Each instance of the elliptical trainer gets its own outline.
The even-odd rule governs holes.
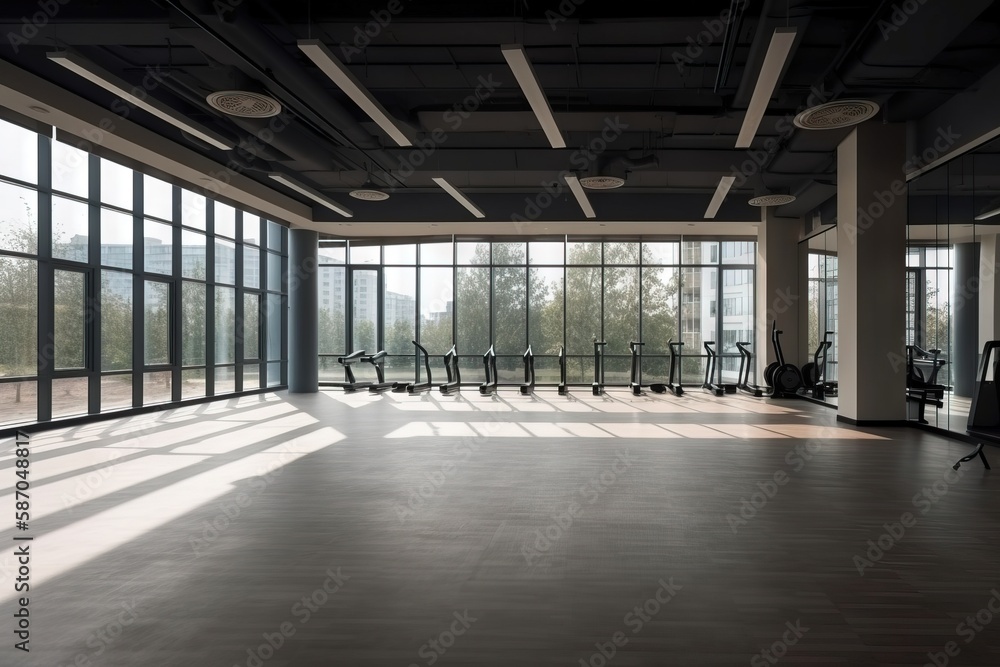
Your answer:
[[[775,356],[777,360],[768,365],[765,371],[765,381],[771,389],[770,398],[787,398],[796,397],[798,389],[804,385],[800,369],[796,365],[785,362],[780,342],[780,336],[783,332],[777,329],[777,323],[773,320],[771,338]]]

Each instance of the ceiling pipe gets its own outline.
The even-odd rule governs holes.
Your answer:
[[[744,12],[748,0],[730,0],[728,19],[725,24],[726,25],[720,58],[713,92],[718,94],[720,89],[726,85],[740,31],[742,27]]]

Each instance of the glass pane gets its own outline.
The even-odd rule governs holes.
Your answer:
[[[0,377],[11,377],[37,375],[37,321],[38,317],[37,264],[35,260],[8,257],[0,255],[0,320],[3,324],[0,340]],[[0,391],[5,391],[12,386],[0,384]]]
[[[186,190],[182,190],[181,215],[182,224],[191,227],[205,231],[206,227],[206,218],[207,202],[205,196]]]
[[[243,251],[243,286],[251,288],[260,288],[260,250],[254,247],[244,246]]]
[[[100,160],[101,202],[127,210],[132,210],[134,189],[133,180],[133,170],[117,163],[101,158]]]
[[[86,414],[88,410],[89,381],[87,377],[75,377],[73,378],[57,378],[52,380],[52,417],[57,418]]]
[[[522,267],[499,267],[494,269],[494,305],[496,350],[498,354],[522,355],[526,347],[526,318],[527,314],[526,293],[526,270]],[[503,244],[512,247],[518,244]],[[523,257],[523,243],[520,251]],[[511,251],[503,251],[509,256]],[[515,253],[519,251],[511,249]]]
[[[205,280],[207,263],[206,252],[206,235],[198,232],[185,230],[182,233],[182,277]]]
[[[236,289],[220,286],[215,288],[215,364],[222,364],[235,363],[236,359],[235,343],[236,325]]]
[[[144,338],[144,364],[149,365],[170,364],[170,354],[169,284],[160,282],[146,280],[144,288],[144,317],[145,325]]]
[[[168,371],[161,372],[152,372],[144,374],[143,390],[143,405],[148,405],[168,402],[172,400],[172,374]]]
[[[282,291],[282,259],[280,255],[273,253],[267,253],[267,259],[268,263],[267,270],[267,288],[269,291],[278,292]]]
[[[63,192],[85,198],[89,196],[89,153],[59,141],[52,141],[52,190]]]
[[[235,387],[236,371],[235,367],[223,367],[221,368],[215,368],[214,385],[214,394],[217,395],[235,392]]]
[[[390,245],[384,246],[383,252],[384,256],[384,261],[385,265],[398,264],[412,265],[416,263],[416,248],[415,244],[407,244],[403,245]]]
[[[182,366],[205,365],[206,345],[206,288],[205,284],[184,281],[182,285],[181,321],[182,349]]]
[[[334,245],[325,244],[321,243],[318,252],[318,260],[320,264],[328,263],[333,264],[346,264],[346,245],[342,243]]]
[[[639,243],[610,242],[605,244],[604,252],[606,256],[604,260],[606,264],[639,264]]]
[[[493,261],[494,265],[518,265],[523,266],[526,262],[526,243],[495,243],[493,246]]]
[[[464,354],[484,354],[493,342],[490,332],[491,312],[490,267],[463,267],[458,270],[457,303],[456,307],[457,327],[456,343],[459,351]],[[398,353],[404,353],[406,347],[401,347]],[[501,327],[497,318],[497,328]],[[410,351],[414,348],[410,345]]]
[[[54,331],[53,350],[54,366],[57,370],[68,369],[80,369],[85,367],[85,334],[84,329],[86,293],[85,288],[85,273],[74,271],[55,270],[54,279]]]
[[[260,295],[252,293],[245,293],[243,297],[244,302],[243,325],[244,359],[258,359],[260,354]]]
[[[601,337],[601,271],[600,267],[590,268],[577,268],[571,267],[566,269],[566,328],[567,354],[578,355],[593,355],[593,339]]]
[[[628,268],[606,268],[604,278],[604,340],[608,341],[604,351],[606,355],[630,355],[628,343],[639,338],[639,269],[635,267]],[[620,248],[613,251],[620,256],[623,252]],[[610,367],[606,365],[606,370],[611,371]],[[636,246],[634,253],[639,254]],[[624,252],[632,253],[631,249]]]
[[[245,244],[260,245],[261,231],[260,233],[261,221],[259,216],[243,211],[243,241]]]
[[[384,297],[384,348],[389,355],[411,355],[414,349],[411,341],[415,339],[415,311],[416,303],[415,268],[387,268],[383,270],[385,286]]]
[[[752,241],[742,241],[738,242],[723,242],[721,245],[721,262],[724,264],[745,264],[754,265],[756,257],[756,243]]]
[[[451,265],[453,261],[453,249],[451,241],[442,243],[426,243],[420,244],[420,263],[424,265]]]
[[[234,285],[236,281],[236,244],[230,241],[216,238],[215,241],[215,281],[219,283]]]
[[[718,242],[711,241],[711,242],[684,241],[682,249],[682,259],[684,264],[715,264],[719,262],[718,251]]]
[[[529,342],[535,355],[557,354],[563,343],[563,290],[564,268],[530,268],[528,277],[530,286],[529,299]]]
[[[38,215],[37,191],[0,182],[0,249],[32,254],[37,254]]]
[[[158,218],[169,221],[173,221],[173,186],[169,183],[148,175],[143,174],[143,181],[144,215]]]
[[[601,244],[598,242],[571,242],[567,243],[567,264],[600,264],[602,260],[601,249]]]
[[[173,274],[173,229],[170,225],[146,219],[144,225],[145,271],[169,275]]]
[[[319,266],[319,273],[319,352],[339,355],[346,354],[346,290],[345,286],[346,274],[346,268],[340,267]]]
[[[273,362],[267,364],[266,371],[267,369],[267,375],[266,382],[268,387],[276,386],[281,384],[281,362]]]
[[[661,243],[643,243],[642,250],[642,260],[644,264],[649,264],[672,265],[678,264],[680,255],[680,246],[679,242],[663,242]]]
[[[453,274],[451,268],[421,268],[420,273],[421,288],[420,293],[420,306],[421,320],[419,341],[433,357],[443,355],[452,346],[453,302],[454,297]],[[450,244],[446,244],[450,248]]]
[[[132,369],[133,304],[133,275],[125,272],[102,270],[101,278],[101,369],[107,371]]]
[[[52,196],[52,246],[53,257],[74,261],[87,262],[89,255],[89,206],[85,203],[56,196]]]
[[[34,184],[38,183],[38,134],[31,130],[26,129],[8,122],[0,120],[0,145],[4,146],[0,154],[0,175]]]
[[[108,209],[101,209],[101,264],[128,269],[133,269],[133,216]]]
[[[352,331],[353,337],[351,351],[364,350],[370,353],[377,351],[378,295],[379,286],[378,277],[378,272],[374,270],[354,270],[352,274],[353,287],[352,292],[353,308]]]
[[[754,342],[754,270],[727,270],[723,271],[722,320],[722,340],[716,350],[722,355],[723,382],[735,383],[738,377],[740,354],[735,342]]]
[[[378,264],[380,261],[381,246],[357,246],[351,245],[350,249],[350,264]]]
[[[283,238],[285,231],[283,226],[273,221],[267,221],[267,243],[268,249],[280,252],[284,250]]]
[[[460,265],[488,265],[490,262],[490,244],[486,242],[460,242],[456,244],[457,262]]]
[[[200,398],[206,396],[207,392],[206,379],[206,370],[202,368],[195,369],[183,370],[181,373],[181,399],[185,399]]]
[[[704,357],[706,353],[702,344],[706,341],[714,341],[716,337],[716,316],[717,310],[716,299],[717,268],[682,268],[681,308],[681,336],[684,343],[682,354],[693,359],[686,359],[683,368],[684,375],[691,381],[695,378],[702,378],[696,374],[704,370]]]
[[[0,383],[0,424],[14,424],[24,422],[33,422],[37,420],[37,383],[33,381]]]
[[[563,265],[564,261],[565,246],[563,242],[531,242],[529,245],[529,263],[536,265]]]
[[[243,367],[243,390],[248,391],[260,388],[260,372],[259,365],[255,364],[251,365],[247,365]]]
[[[104,412],[112,410],[128,408],[132,407],[132,374],[115,375],[101,376],[101,411]]]
[[[236,234],[236,213],[235,208],[221,202],[214,201],[214,228],[215,234],[231,238],[235,238]]]
[[[677,324],[678,290],[678,268],[644,268],[642,274],[642,340],[645,344],[643,350],[644,355],[669,354],[668,340],[680,341]]]
[[[281,296],[276,294],[267,294],[267,359],[270,361],[280,361],[282,358],[281,352],[283,339],[282,318],[284,307],[283,301]]]

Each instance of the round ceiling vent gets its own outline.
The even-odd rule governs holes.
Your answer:
[[[613,176],[588,176],[579,179],[579,183],[585,188],[597,190],[602,190],[613,189],[621,187],[625,184],[625,179]]]
[[[367,201],[383,201],[389,198],[389,194],[378,190],[368,189],[357,189],[349,192],[350,196],[356,199]]]
[[[769,194],[751,198],[748,203],[753,206],[761,207],[778,206],[790,203],[796,200],[795,196],[787,194]]]
[[[796,116],[793,121],[794,125],[803,129],[819,130],[846,127],[860,123],[876,115],[880,108],[878,104],[867,100],[855,99],[848,99],[829,102],[807,109]]]
[[[250,118],[265,118],[275,116],[281,112],[281,105],[277,100],[265,95],[247,91],[229,90],[211,93],[205,98],[209,105],[226,114],[234,116]]]

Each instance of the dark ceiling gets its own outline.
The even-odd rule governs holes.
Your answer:
[[[803,217],[835,196],[836,147],[848,130],[805,131],[791,127],[790,118],[816,101],[861,98],[878,102],[882,112],[870,123],[916,121],[976,83],[1000,62],[1000,9],[988,0],[881,2],[837,2],[822,0],[627,3],[586,0],[542,3],[533,1],[421,2],[414,0],[336,2],[224,0],[50,0],[58,12],[27,45],[1,40],[0,57],[110,109],[114,96],[46,59],[47,52],[69,49],[136,85],[152,70],[162,81],[150,94],[173,109],[252,150],[224,151],[204,145],[147,113],[135,112],[130,118],[306,203],[312,202],[267,178],[267,172],[286,171],[353,209],[357,221],[464,221],[470,215],[430,180],[442,176],[461,189],[494,221],[532,213],[529,206],[563,170],[626,175],[625,188],[588,194],[600,220],[701,220],[721,176],[741,174],[718,215],[719,220],[758,221],[760,212],[745,202],[756,193],[785,192],[799,199],[779,209],[780,216]],[[415,148],[400,148],[295,46],[305,38],[321,39],[415,139]],[[750,151],[733,148],[773,30],[794,25],[800,35]],[[566,140],[567,149],[551,149],[499,48],[512,42],[524,45]],[[206,94],[227,88],[263,92],[281,101],[288,126],[268,136],[268,121],[228,117],[205,104]],[[0,7],[0,30],[18,34],[43,3],[6,0]],[[577,202],[565,191],[537,215],[542,220],[581,220]],[[387,202],[362,202],[346,194],[364,183],[370,171],[374,186],[394,191]],[[616,119],[627,127],[597,157],[581,153]],[[718,18],[724,11],[735,15],[728,38]],[[496,81],[495,91],[475,98],[480,81]],[[315,206],[315,219],[338,220],[336,213]],[[457,123],[455,110],[476,109]]]

